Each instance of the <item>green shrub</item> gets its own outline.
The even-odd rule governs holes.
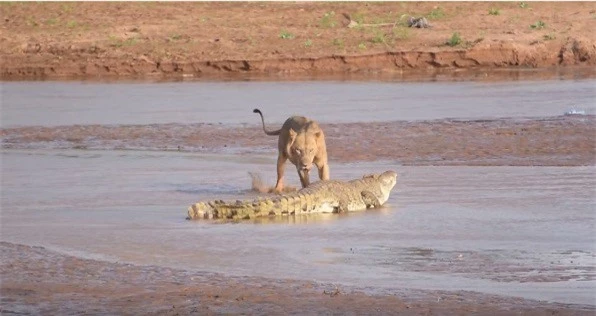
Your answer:
[[[462,40],[460,35],[458,32],[454,32],[451,37],[446,43],[449,46],[453,47],[458,45],[461,44]]]

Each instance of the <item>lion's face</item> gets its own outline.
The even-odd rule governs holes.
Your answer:
[[[315,157],[318,151],[318,140],[320,136],[320,132],[314,133],[305,132],[303,133],[290,133],[292,140],[289,150],[288,155],[291,161],[296,164],[298,169],[306,170],[310,170],[312,166]]]

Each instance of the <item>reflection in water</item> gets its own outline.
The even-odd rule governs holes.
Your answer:
[[[299,225],[316,224],[320,224],[325,222],[334,221],[339,219],[342,217],[338,214],[312,214],[308,215],[295,215],[276,217],[269,217],[257,218],[248,222],[256,224],[286,224]]]
[[[308,214],[309,215],[295,215],[257,218],[253,220],[243,221],[241,222],[256,224],[283,224],[298,225],[319,224],[336,221],[346,220],[350,219],[352,220],[362,216],[375,216],[372,214],[381,215],[387,215],[391,212],[397,211],[397,209],[384,207],[386,208],[374,209],[370,209],[362,212],[334,213]]]

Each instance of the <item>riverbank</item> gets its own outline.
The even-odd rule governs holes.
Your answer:
[[[9,2],[0,4],[4,33],[0,41],[0,52],[3,56],[0,74],[2,80],[48,79],[205,78],[234,75],[299,77],[337,75],[401,75],[411,77],[476,70],[593,67],[596,63],[596,34],[591,30],[596,14],[596,5],[591,2],[422,2],[344,3],[338,2],[256,3],[191,3],[114,3],[110,2],[38,3]],[[411,17],[426,17],[432,28],[410,28],[407,21]]]

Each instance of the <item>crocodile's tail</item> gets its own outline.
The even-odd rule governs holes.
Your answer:
[[[282,130],[281,128],[273,131],[266,129],[264,119],[262,112],[258,109],[254,109],[252,113],[256,113],[260,115],[262,122],[263,129],[266,134],[270,136],[275,136],[280,135],[280,134]]]

